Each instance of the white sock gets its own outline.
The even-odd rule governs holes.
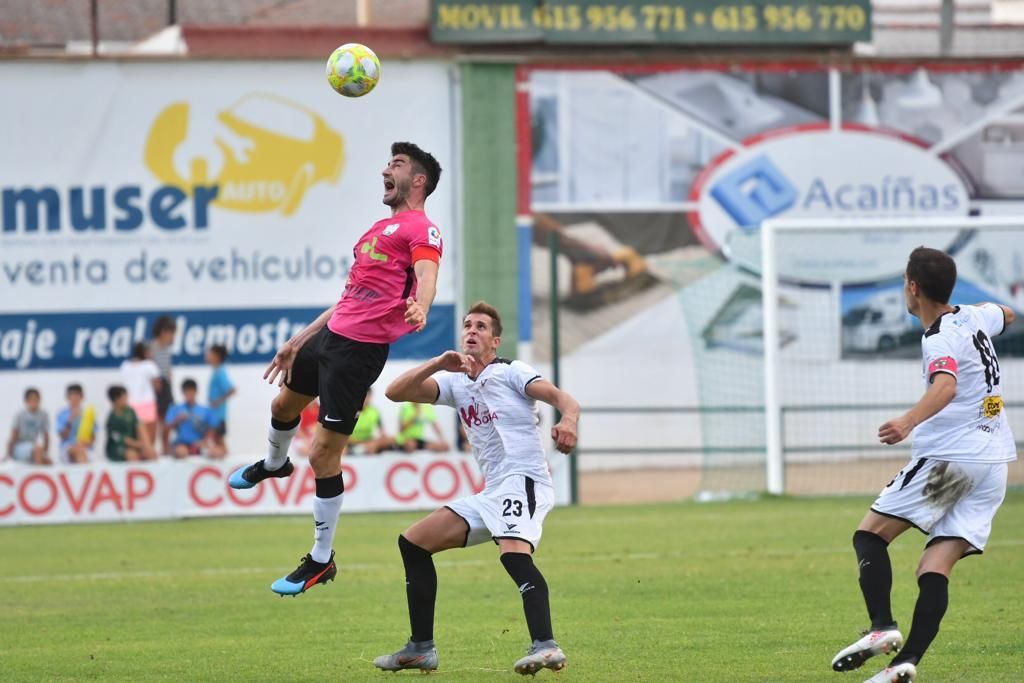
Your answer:
[[[298,429],[298,423],[296,426],[288,430],[280,430],[271,425],[268,432],[268,454],[264,459],[264,469],[268,471],[274,471],[281,468],[287,460],[290,444]]]
[[[313,560],[320,563],[327,563],[330,559],[333,543],[344,494],[342,493],[330,498],[315,497],[313,503],[313,511],[315,526],[315,541],[310,554]]]

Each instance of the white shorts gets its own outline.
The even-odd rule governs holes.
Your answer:
[[[920,458],[910,461],[882,491],[871,507],[874,512],[907,521],[929,536],[927,546],[944,539],[957,538],[965,540],[974,547],[965,554],[982,553],[990,534],[993,519],[1005,496],[1008,472],[1007,463],[981,463],[941,461],[928,458]]]
[[[33,451],[36,445],[34,442],[28,441],[21,442],[16,442],[14,447],[12,456],[15,461],[26,463],[32,462],[33,458]]]
[[[543,520],[554,505],[554,494],[552,486],[544,482],[538,482],[524,475],[511,475],[500,481],[493,489],[460,499],[446,506],[466,521],[469,526],[465,546],[472,546],[488,540],[511,539],[527,541],[535,551],[542,535]]]

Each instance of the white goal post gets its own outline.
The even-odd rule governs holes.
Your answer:
[[[890,280],[901,275],[911,248],[921,245],[954,250],[979,235],[998,236],[994,243],[1012,244],[1015,259],[1021,260],[1017,247],[1024,251],[1024,216],[918,218],[908,217],[857,219],[768,219],[761,224],[761,269],[766,457],[766,490],[773,495],[787,493],[786,450],[784,427],[784,394],[781,346],[789,337],[784,337],[780,322],[784,289],[795,291],[799,287],[829,287],[858,280],[860,263],[873,263],[865,269],[864,280],[884,276]],[[832,263],[842,272],[830,281],[829,271]],[[829,312],[833,320],[842,315],[841,307]],[[999,247],[988,250],[1002,258]],[[833,234],[846,231],[846,238]],[[798,236],[801,244],[791,243]]]

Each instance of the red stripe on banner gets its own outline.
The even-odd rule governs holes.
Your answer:
[[[622,74],[650,74],[677,71],[732,71],[777,73],[796,72],[825,72],[832,68],[845,72],[865,72],[907,74],[922,68],[932,72],[1009,72],[1024,69],[1024,60],[1016,59],[997,60],[969,59],[935,61],[923,59],[899,60],[868,60],[844,61],[838,58],[835,62],[820,59],[803,61],[775,61],[757,62],[753,61],[731,62],[662,62],[650,64],[632,63],[590,63],[541,61],[520,66],[516,68],[527,73],[533,70],[568,71],[605,71]]]
[[[517,158],[517,215],[529,215],[531,211],[532,134],[530,107],[529,78],[529,67],[517,66],[515,72],[515,91]]]

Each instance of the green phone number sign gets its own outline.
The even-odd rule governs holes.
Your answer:
[[[649,2],[642,0],[619,0],[611,2],[598,0],[433,0],[431,31],[432,41],[440,43],[467,43],[644,44],[834,44],[871,40],[871,0],[688,0],[684,2]]]

